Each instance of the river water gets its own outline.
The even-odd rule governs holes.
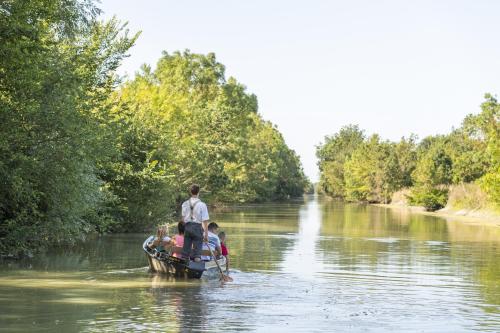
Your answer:
[[[241,206],[210,215],[227,233],[234,282],[223,284],[217,280],[177,280],[148,273],[141,246],[146,234],[112,235],[89,241],[68,253],[58,252],[24,262],[0,262],[0,332],[118,332],[262,331],[270,332],[500,332],[500,227],[471,224],[373,206],[345,204],[316,197],[291,202]]]

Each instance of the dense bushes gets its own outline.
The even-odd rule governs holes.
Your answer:
[[[317,153],[321,175],[319,190],[329,195],[349,201],[388,202],[393,192],[403,187],[411,185],[411,174],[415,168],[415,159],[416,153],[414,136],[407,139],[403,138],[399,143],[393,143],[386,141],[381,141],[380,137],[376,135],[366,138],[363,132],[356,126],[351,125],[341,129],[338,134],[326,138],[325,143],[317,148]]]
[[[436,210],[445,206],[448,199],[448,187],[453,184],[476,183],[488,194],[488,200],[500,205],[500,156],[499,129],[500,106],[495,98],[486,94],[486,101],[481,105],[482,111],[479,115],[468,115],[460,128],[447,135],[425,137],[418,145],[414,136],[407,139],[403,138],[398,142],[381,141],[377,134],[367,138],[357,126],[348,126],[343,128],[335,135],[326,137],[324,143],[318,147],[317,152],[321,174],[319,189],[329,195],[349,201],[388,202],[394,192],[407,187],[412,187],[408,199],[411,204],[421,205],[430,210]]]
[[[201,183],[207,199],[214,201],[250,201],[279,199],[302,194],[307,183],[296,154],[288,148],[279,132],[257,114],[257,98],[245,92],[245,88],[233,79],[225,79],[223,65],[217,62],[214,55],[175,54],[162,56],[154,73],[146,66],[135,79],[124,84],[118,90],[115,70],[137,36],[129,37],[124,27],[115,20],[100,22],[96,19],[100,11],[89,1],[67,0],[19,0],[0,2],[0,255],[40,249],[50,244],[70,243],[92,232],[139,230],[172,215],[177,201],[185,194],[187,185],[194,181]]]
[[[408,196],[408,202],[412,205],[418,205],[423,206],[426,210],[430,211],[434,211],[442,208],[446,205],[448,198],[448,189],[443,187],[439,188],[431,186],[421,186],[417,187],[414,187],[411,192]]]
[[[105,228],[109,222],[104,203],[107,197],[113,195],[105,191],[97,172],[98,164],[113,156],[103,143],[107,134],[106,125],[102,124],[99,113],[115,82],[114,70],[134,41],[115,20],[103,24],[95,19],[96,9],[86,2],[53,0],[41,1],[21,1],[3,1],[0,5],[0,244],[0,253],[7,253],[14,249],[22,250],[27,247],[35,250],[47,244],[70,241],[80,237],[91,230]]]

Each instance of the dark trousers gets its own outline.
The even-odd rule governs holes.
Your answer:
[[[203,229],[201,223],[189,222],[185,226],[184,239],[184,243],[183,247],[182,254],[184,258],[189,258],[191,253],[191,249],[193,246],[193,258],[200,258],[202,249],[203,237]]]

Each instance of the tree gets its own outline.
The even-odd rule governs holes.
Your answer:
[[[499,124],[500,118],[500,105],[497,100],[490,94],[485,94],[486,101],[481,104],[482,112],[477,115],[468,115],[464,121],[463,127],[472,137],[484,141],[486,146],[485,153],[489,161],[489,168],[479,181],[480,185],[496,205],[500,205],[500,128]]]
[[[428,210],[433,211],[441,208],[445,206],[448,198],[448,190],[446,186],[452,183],[453,169],[453,163],[451,158],[446,151],[446,142],[447,138],[444,136],[437,136],[435,137],[429,137],[423,140],[418,150],[418,158],[417,165],[413,173],[413,177],[415,185],[409,198],[410,203],[423,206]]]
[[[257,96],[246,93],[246,88],[233,78],[226,79],[224,66],[217,61],[214,54],[203,55],[184,52],[164,53],[154,71],[145,65],[134,79],[123,84],[111,98],[112,112],[115,116],[117,144],[123,152],[121,158],[105,167],[106,183],[119,200],[114,210],[122,231],[138,230],[158,222],[172,214],[191,183],[195,182],[201,185],[204,197],[209,203],[226,202],[243,202],[281,199],[303,194],[307,181],[303,173],[298,157],[286,145],[280,133],[271,123],[263,121],[258,112]]]
[[[106,136],[101,119],[102,103],[108,96],[116,81],[114,71],[136,38],[127,36],[127,31],[115,20],[104,23],[95,20],[99,10],[90,2],[53,0],[41,1],[5,1],[0,4],[0,177],[0,254],[23,252],[26,248],[39,249],[50,243],[70,242],[93,230],[106,227],[109,222],[106,212],[105,203],[110,198],[97,174],[96,165],[110,154],[103,140]]]
[[[488,156],[486,144],[483,140],[470,136],[462,127],[461,129],[455,130],[446,138],[445,148],[446,152],[452,161],[452,180],[453,184],[474,182],[485,174],[488,170],[490,166],[490,159]]]
[[[453,165],[452,160],[446,151],[445,142],[445,137],[430,137],[419,148],[419,155],[417,165],[415,170],[413,173],[413,178],[417,186],[425,185],[434,186],[452,184],[452,171]]]
[[[348,160],[352,153],[364,140],[364,135],[357,125],[350,125],[342,127],[340,131],[332,136],[325,137],[325,142],[317,147],[316,154],[319,160],[318,164],[321,173],[319,186],[321,191],[334,197],[343,198],[345,197],[344,163]]]

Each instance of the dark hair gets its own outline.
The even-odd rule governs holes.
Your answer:
[[[185,231],[185,226],[184,222],[179,222],[177,227],[178,229],[178,233],[181,235],[183,235]]]
[[[216,224],[218,223],[212,222],[208,225],[208,230],[212,231],[213,230],[218,228],[219,226]]]
[[[220,231],[218,235],[220,239],[225,238],[226,234],[224,231]]]
[[[198,195],[198,194],[200,190],[200,186],[196,184],[192,184],[190,188],[190,193],[193,195]]]

